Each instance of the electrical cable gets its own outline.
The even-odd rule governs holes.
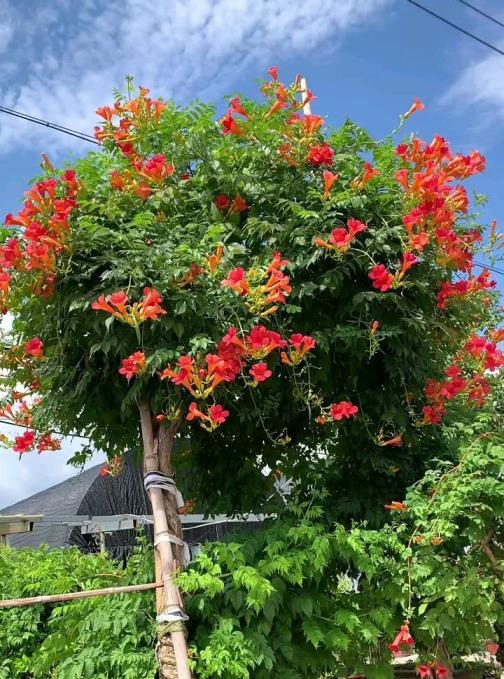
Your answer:
[[[488,19],[498,25],[504,28],[504,22],[499,21],[499,20],[483,11],[465,0],[457,0],[462,4],[468,7],[484,17]]]
[[[68,434],[64,434],[58,431],[51,431],[50,434],[55,435],[62,436],[68,438],[80,438],[86,440],[90,440],[90,437],[74,433]],[[12,422],[13,421],[0,420],[0,424],[3,424],[11,426],[18,427],[26,429],[33,429],[29,426],[24,424]]]
[[[497,268],[490,265],[485,264],[477,262],[473,262],[474,265],[487,269],[495,273],[502,275],[504,275],[504,270],[502,269]]]
[[[484,40],[442,16],[436,13],[414,0],[406,0],[406,1],[432,16],[448,25],[492,50],[504,56],[504,51],[492,44]]]
[[[48,121],[0,105],[0,112],[31,122],[41,125],[50,129],[64,133],[84,141],[98,145],[100,143],[92,136]]]

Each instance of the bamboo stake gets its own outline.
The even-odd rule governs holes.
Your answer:
[[[99,596],[133,592],[140,592],[164,587],[162,582],[151,583],[123,586],[112,587],[100,589],[52,595],[45,595],[33,597],[7,600],[0,600],[0,609],[28,606],[50,603],[54,603],[70,601],[94,597]]]
[[[163,612],[179,609],[181,599],[173,578],[175,567],[172,546],[170,542],[159,542],[155,547],[160,559],[155,562],[157,572],[156,577],[160,575],[163,582]],[[145,471],[159,471],[159,460],[155,444],[152,422],[152,414],[148,403],[143,402],[139,405],[144,452],[144,465]],[[158,488],[150,488],[149,497],[152,507],[154,530],[154,542],[159,536],[170,532],[169,531],[162,490]],[[189,669],[187,646],[184,631],[179,630],[171,632],[171,637],[176,663],[178,679],[191,679],[191,673]]]

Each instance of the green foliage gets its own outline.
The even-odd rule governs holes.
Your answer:
[[[152,650],[155,636],[154,595],[150,592],[99,597],[67,603],[8,609],[0,612],[1,679],[49,679],[79,679],[86,676],[95,679],[154,679],[156,665]],[[17,598],[101,588],[152,581],[152,564],[151,551],[140,545],[131,557],[125,570],[121,570],[111,558],[105,555],[84,555],[76,548],[53,550],[42,547],[36,550],[4,548],[0,550],[0,578],[3,598]]]
[[[462,656],[481,652],[487,639],[494,638],[494,625],[504,618],[502,568],[497,562],[502,550],[502,520],[504,505],[504,438],[495,417],[484,413],[470,426],[457,425],[446,432],[457,451],[457,463],[440,463],[407,492],[407,510],[396,520],[379,531],[355,522],[352,527],[328,523],[322,508],[326,492],[314,489],[310,499],[293,501],[280,518],[269,521],[264,529],[240,542],[210,545],[180,578],[180,586],[187,592],[193,639],[193,665],[199,678],[264,679],[275,676],[299,679],[306,677],[342,677],[356,673],[374,677],[391,677],[391,655],[387,648],[403,620],[408,619],[420,660],[444,662],[447,654],[455,665],[463,664]],[[495,564],[487,552],[494,549]]]
[[[502,389],[496,389],[494,402],[469,424],[457,423],[441,430],[454,461],[439,460],[406,494],[406,509],[379,530],[359,521],[349,526],[331,521],[325,508],[331,500],[319,477],[313,476],[295,490],[288,503],[256,533],[235,537],[232,542],[209,544],[178,578],[190,617],[191,664],[197,679],[268,679],[274,675],[296,679],[341,677],[359,673],[378,679],[392,677],[391,654],[387,647],[401,624],[408,618],[420,660],[445,662],[448,655],[455,666],[464,664],[463,656],[480,652],[504,619],[502,574],[504,489],[504,437],[500,422],[503,414]],[[152,649],[154,641],[153,594],[134,594],[96,598],[69,604],[15,609],[0,614],[0,642],[3,652],[0,667],[0,679],[97,677],[104,679],[122,677],[154,678],[155,673]],[[151,551],[140,545],[122,573],[106,555],[82,555],[76,550],[0,550],[0,578],[4,597],[18,597],[148,581],[152,575]]]

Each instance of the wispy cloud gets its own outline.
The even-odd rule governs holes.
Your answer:
[[[148,86],[157,94],[182,100],[192,97],[218,97],[231,87],[244,72],[265,68],[270,60],[301,59],[309,52],[328,44],[337,46],[348,32],[375,17],[392,0],[314,0],[288,3],[283,0],[97,0],[55,0],[48,6],[36,5],[32,16],[23,18],[22,13],[31,13],[25,4],[0,0],[0,6],[10,17],[9,39],[16,47],[11,61],[3,65],[10,75],[7,85],[0,86],[0,100],[4,105],[84,131],[90,131],[95,121],[94,111],[98,105],[110,100],[112,88],[123,85],[125,73],[133,75],[138,83]],[[1,118],[0,123],[0,150],[5,151],[21,145],[30,146],[35,138],[40,139],[41,130],[15,120]],[[46,138],[50,145],[67,143],[64,136],[54,134]]]
[[[463,69],[443,99],[443,103],[457,106],[464,113],[471,110],[474,116],[472,120],[478,125],[492,125],[504,119],[504,78],[503,57],[497,53],[489,55],[478,61],[474,61]],[[504,44],[502,41],[499,47],[504,48]]]

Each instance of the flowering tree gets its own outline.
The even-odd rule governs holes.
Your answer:
[[[474,272],[473,254],[500,239],[493,225],[486,242],[460,182],[485,168],[480,153],[454,154],[441,136],[428,144],[415,137],[395,148],[390,141],[377,142],[350,122],[333,133],[325,130],[323,117],[301,113],[313,94],[300,94],[299,82],[284,87],[274,67],[262,89],[266,104],[232,98],[227,114],[216,124],[214,110],[199,103],[184,109],[151,98],[144,88],[96,111],[102,121],[95,133],[103,148],[60,172],[45,158],[42,177],[28,192],[21,212],[6,217],[0,257],[1,304],[14,316],[10,341],[2,362],[10,390],[2,415],[29,428],[12,443],[17,452],[56,450],[59,444],[50,431],[81,432],[110,456],[103,473],[118,473],[125,449],[142,445],[145,472],[154,473],[148,486],[155,517],[159,575],[168,574],[181,562],[177,496],[169,482],[175,471],[199,508],[214,511],[249,510],[270,495],[280,472],[301,482],[309,473],[323,473],[328,490],[327,515],[383,523],[387,503],[420,477],[431,459],[444,451],[435,426],[454,411],[482,405],[491,389],[486,374],[502,365],[495,293],[488,271]],[[179,676],[184,678],[184,642],[174,582],[166,576],[158,654],[162,676],[175,676],[170,631],[176,648]],[[401,121],[423,106],[417,100]]]

